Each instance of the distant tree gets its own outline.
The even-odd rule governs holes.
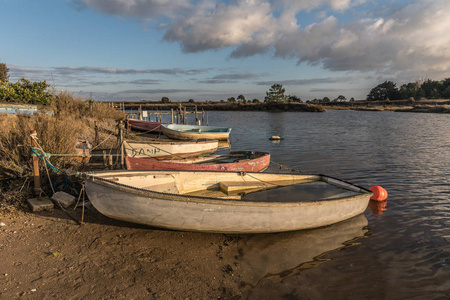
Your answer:
[[[161,98],[161,103],[169,103],[170,102],[169,98],[164,96],[164,97]]]
[[[349,101],[352,102],[356,101],[355,100],[352,96]]]
[[[259,99],[256,99],[256,98],[252,100],[252,103],[260,103]]]
[[[330,102],[330,99],[328,97],[324,97],[323,99],[318,101],[318,102],[322,102],[326,103]]]
[[[9,76],[8,71],[9,73],[9,67],[8,69],[5,63],[0,63],[0,82],[8,82],[9,80]]]
[[[244,103],[246,103],[246,100],[244,96],[243,95],[239,95],[237,98],[238,101]]]
[[[265,102],[271,103],[274,102],[282,102],[287,100],[285,94],[285,90],[281,84],[273,84],[268,92],[266,92]]]
[[[346,99],[346,97],[342,95],[340,95],[336,98],[338,102],[339,101],[345,101]]]
[[[222,103],[225,102],[223,99],[219,101]]]
[[[409,83],[401,85],[399,90],[400,98],[401,99],[408,99],[412,97],[415,99],[420,99],[421,95],[423,94],[423,90],[421,90],[420,85],[418,82],[413,82],[415,83]]]
[[[388,99],[395,100],[400,98],[400,95],[395,83],[391,81],[385,81],[384,83],[380,84],[371,90],[369,94],[368,94],[366,98],[368,101],[381,100],[386,100]]]
[[[302,100],[298,97],[294,95],[293,96],[289,96],[289,99],[287,100],[294,102],[302,102]]]
[[[236,99],[233,97],[231,97],[227,99],[227,101],[232,103],[236,102]]]
[[[194,99],[189,99],[188,102],[190,103],[194,103],[195,102]]]
[[[442,81],[442,91],[441,93],[443,98],[449,99],[450,97],[450,78],[447,78]]]
[[[424,93],[424,97],[428,99],[435,99],[442,98],[441,92],[442,88],[442,82],[429,79],[422,83],[421,88],[422,89]]]

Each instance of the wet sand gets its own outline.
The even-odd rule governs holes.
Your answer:
[[[84,211],[84,224],[80,225],[60,209],[37,213],[19,212],[14,215],[0,216],[0,299],[198,299],[241,299],[246,298],[239,289],[239,264],[236,260],[238,236],[217,234],[181,232],[157,229],[113,220],[103,216],[92,207]],[[81,220],[82,208],[66,211],[77,220]]]

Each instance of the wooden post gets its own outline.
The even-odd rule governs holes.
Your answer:
[[[206,125],[209,126],[209,124],[208,115],[209,115],[207,111],[206,116]]]
[[[108,157],[108,163],[111,170],[113,169],[113,157],[114,156],[110,155]]]
[[[94,122],[95,126],[95,136],[94,141],[96,147],[99,143],[99,137],[98,126],[97,121]]]
[[[172,107],[171,110],[171,123],[174,123],[174,111]]]
[[[107,165],[106,150],[103,150],[103,167],[106,167]]]
[[[198,118],[198,114],[197,107],[195,104],[195,123],[196,125],[200,125],[199,121],[200,123],[200,120]]]
[[[183,124],[187,124],[187,120],[186,115],[187,117],[187,109],[188,108],[184,107],[184,111]]]
[[[33,192],[35,197],[39,197],[40,195],[41,190],[40,185],[39,163],[39,158],[33,153],[32,157],[33,165],[33,170],[34,186],[34,190]],[[35,130],[31,130],[31,140],[32,146],[33,148],[37,148],[37,144],[35,140],[37,138],[37,134]]]
[[[139,110],[139,120],[142,120],[142,105],[140,105]]]
[[[202,124],[204,124],[205,112],[203,108],[202,109]]]
[[[124,164],[124,143],[123,128],[124,130],[123,120],[120,120],[119,123],[119,129],[120,147],[120,166],[123,170]]]
[[[182,107],[180,102],[179,104],[179,122],[181,125],[182,121]]]

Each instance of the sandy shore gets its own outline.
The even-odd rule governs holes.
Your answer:
[[[237,244],[238,236],[230,235],[181,232],[157,229],[113,220],[103,216],[91,207],[84,212],[84,224],[80,225],[59,208],[49,212],[30,213],[20,212],[14,215],[0,216],[0,299],[194,299],[245,299],[239,288],[239,279],[240,267],[236,257],[238,253]],[[82,214],[81,207],[67,212],[77,220],[81,220]]]

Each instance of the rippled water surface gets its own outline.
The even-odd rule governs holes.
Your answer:
[[[257,150],[270,152],[273,162],[309,173],[321,173],[337,177],[368,188],[375,185],[381,185],[389,192],[387,203],[372,203],[363,215],[343,223],[320,229],[291,233],[245,236],[240,241],[240,260],[243,271],[242,288],[250,299],[450,299],[450,115],[383,112],[329,111],[322,113],[209,112],[209,125],[223,125],[232,127],[231,150]],[[269,140],[274,134],[284,138],[277,143]]]

